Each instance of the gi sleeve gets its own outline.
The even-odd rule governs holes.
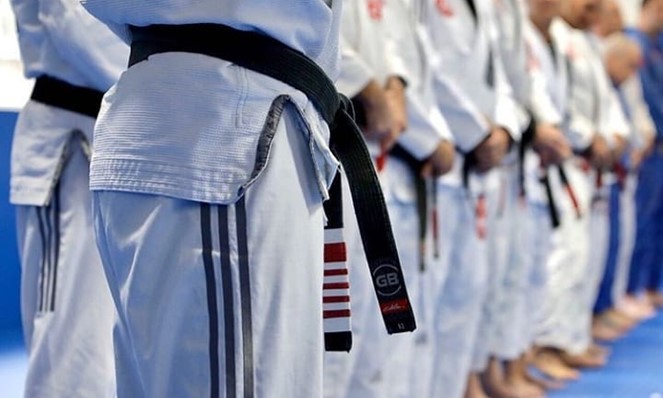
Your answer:
[[[357,95],[364,88],[368,85],[371,80],[375,78],[375,71],[364,61],[359,53],[353,49],[345,39],[341,37],[340,45],[341,51],[340,74],[336,84],[337,90],[351,98]]]
[[[469,153],[485,139],[490,132],[490,126],[489,122],[481,113],[467,96],[447,77],[438,73],[435,75],[434,88],[437,95],[437,104],[452,133],[458,149],[464,153]]]
[[[449,128],[444,118],[436,107],[432,93],[430,74],[424,73],[429,70],[425,67],[428,60],[415,29],[416,20],[402,0],[393,0],[385,4],[385,13],[389,26],[386,39],[392,74],[405,78],[408,83],[406,90],[408,121],[408,129],[399,138],[398,143],[419,160],[427,159],[436,149],[442,140],[452,138]]]
[[[642,148],[649,140],[655,136],[656,129],[648,108],[644,100],[642,90],[638,76],[635,76],[622,84],[621,88],[625,96],[626,101],[632,113],[632,120],[633,132],[631,135],[631,142],[634,147],[638,148]]]
[[[77,0],[39,0],[39,20],[44,26],[54,46],[63,59],[76,61],[71,63],[90,83],[96,89],[105,91],[116,82],[120,74],[127,67],[128,53],[128,46],[121,41],[109,29],[87,12]]]
[[[491,24],[492,35],[493,39],[491,45],[493,49],[492,54],[495,71],[495,89],[497,98],[496,103],[495,112],[492,117],[495,124],[504,128],[509,132],[513,141],[519,141],[521,137],[522,133],[525,129],[529,120],[528,116],[515,100],[513,88],[508,80],[501,53],[497,49],[499,33],[495,25]]]
[[[603,124],[601,127],[601,131],[605,132],[605,134],[609,135],[609,140],[614,146],[614,135],[620,136],[627,141],[630,139],[631,131],[627,118],[620,103],[618,95],[614,88],[610,87],[609,91],[606,98],[606,108],[607,112],[602,120]]]

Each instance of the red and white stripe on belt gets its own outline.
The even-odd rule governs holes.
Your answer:
[[[325,332],[341,332],[351,330],[350,325],[351,310],[350,309],[350,286],[346,244],[343,235],[343,229],[325,229],[324,262],[323,305],[323,310],[324,326]]]

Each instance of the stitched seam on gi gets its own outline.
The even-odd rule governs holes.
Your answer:
[[[254,373],[253,356],[252,313],[249,260],[248,245],[247,217],[245,195],[238,202],[236,206],[236,225],[238,244],[239,270],[240,281],[242,318],[242,331],[244,374],[244,398],[252,398],[254,395]]]
[[[236,361],[235,344],[234,303],[231,262],[230,261],[230,248],[228,214],[229,206],[224,205],[216,206],[218,210],[219,245],[221,263],[220,266],[221,270],[223,301],[224,308],[225,346],[225,353],[226,397],[236,397]]]
[[[209,322],[209,354],[210,366],[211,398],[219,398],[219,379],[218,328],[218,314],[214,268],[212,253],[212,239],[211,228],[210,205],[202,202],[200,206],[201,216],[201,229],[203,252],[203,258],[206,280],[207,299]]]
[[[267,116],[259,138],[256,153],[256,159],[251,176],[248,181],[243,185],[241,195],[258,179],[266,167],[271,151],[273,140],[278,128],[278,126],[281,121],[286,102],[290,100],[290,97],[286,95],[280,95],[273,101]]]

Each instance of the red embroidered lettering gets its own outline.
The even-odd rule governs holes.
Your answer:
[[[383,16],[383,0],[368,0],[368,5],[369,15],[372,19],[377,20],[382,20]]]
[[[454,13],[452,9],[448,3],[448,0],[435,0],[437,8],[441,15],[448,17],[450,17],[454,15]]]

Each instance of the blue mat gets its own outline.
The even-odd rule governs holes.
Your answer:
[[[549,394],[549,398],[663,398],[663,312],[658,317],[640,326],[624,339],[612,345],[612,354],[609,365],[600,370],[584,372],[580,380],[567,386],[564,390],[557,391]],[[27,360],[19,332],[4,333],[0,332],[0,398],[20,398],[27,366]]]
[[[17,114],[9,112],[0,112],[0,331],[20,328],[19,298],[20,270],[17,249],[14,215],[14,208],[9,205],[9,173],[10,151],[12,136]]]
[[[613,344],[611,357],[607,366],[602,369],[584,371],[580,380],[569,385],[563,390],[549,394],[549,398],[663,398],[663,314],[659,314],[658,317],[644,323],[634,330],[624,339]]]

